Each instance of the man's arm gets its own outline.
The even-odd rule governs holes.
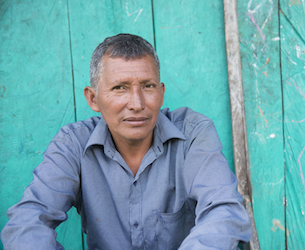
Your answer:
[[[33,171],[34,179],[26,189],[20,202],[9,209],[7,213],[10,220],[8,222],[1,232],[2,241],[5,249],[64,249],[56,240],[56,233],[54,229],[63,221],[67,219],[66,212],[74,205],[78,202],[79,178],[79,164],[76,150],[68,132],[62,130],[53,139],[44,155],[44,161]]]
[[[196,210],[196,218],[195,225],[179,249],[183,250],[193,249],[236,249],[240,240],[246,242],[250,240],[252,229],[250,220],[246,211],[242,205],[242,198],[237,191],[237,178],[231,171],[228,166],[227,162],[222,153],[222,146],[214,126],[212,122],[207,125],[198,125],[194,130],[193,135],[196,135],[188,151],[185,162],[185,184],[190,198],[197,201]]]

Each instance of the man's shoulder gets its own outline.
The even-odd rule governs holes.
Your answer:
[[[84,148],[89,139],[97,125],[104,119],[100,116],[95,116],[89,118],[85,120],[72,123],[70,123],[60,128],[59,132],[55,135],[52,141],[56,141],[69,142],[75,144],[80,144],[81,147]]]
[[[185,149],[189,150],[191,145],[194,145],[194,140],[198,141],[196,145],[200,145],[201,150],[203,148],[207,151],[212,151],[223,147],[221,143],[214,124],[212,120],[204,115],[186,107],[183,108],[180,108],[173,111],[169,111],[169,109],[163,109],[162,113],[182,132],[186,139],[183,143],[185,144]]]
[[[62,129],[68,129],[74,131],[86,129],[86,130],[91,131],[95,128],[102,118],[101,116],[94,116],[84,120],[71,123],[68,124],[62,127]]]
[[[85,120],[76,122],[70,123],[60,128],[60,132],[67,133],[73,133],[77,136],[83,136],[87,134],[90,135],[102,118],[101,116],[94,116]]]
[[[196,127],[204,127],[213,124],[212,120],[204,115],[191,109],[187,107],[182,107],[171,111],[167,108],[162,109],[161,111],[177,128],[185,134],[190,132]]]

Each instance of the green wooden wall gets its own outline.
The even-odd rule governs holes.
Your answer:
[[[246,116],[253,198],[253,206],[258,234],[262,249],[305,249],[305,181],[303,173],[305,169],[305,157],[301,158],[305,149],[304,111],[305,103],[305,6],[305,0],[282,0],[278,1],[266,0],[252,0],[248,1],[238,1],[239,29]]]
[[[83,96],[83,88],[89,84],[89,62],[93,50],[105,37],[121,33],[132,33],[142,36],[155,46],[161,62],[161,79],[165,84],[166,89],[164,106],[173,109],[183,106],[189,106],[213,119],[224,147],[223,151],[232,170],[234,168],[224,32],[223,5],[221,0],[207,1],[185,0],[132,0],[121,1],[99,0],[86,1],[74,0],[49,1],[27,0],[0,0],[0,205],[0,230],[7,221],[6,210],[20,199],[24,189],[32,179],[31,171],[38,165],[49,142],[61,126],[98,114],[90,110]],[[305,11],[305,0],[238,0],[239,29],[247,127],[251,173],[253,206],[258,234],[262,249],[305,249],[305,244],[305,154],[305,135],[304,131],[305,117],[303,110],[305,98]],[[69,213],[69,220],[58,227],[58,240],[68,249],[85,249],[84,237],[81,231],[80,218],[73,208]]]
[[[284,148],[286,164],[285,174],[286,178],[286,219],[287,245],[289,249],[305,249],[305,181],[304,177],[305,169],[305,155],[303,156],[305,149],[305,115],[304,111],[305,103],[305,4],[304,0],[300,1],[294,0],[289,1],[285,0],[281,0],[280,23],[281,51],[282,73],[283,102],[284,118],[283,116],[285,148]]]
[[[278,1],[262,0],[264,1],[243,1],[239,3],[238,7],[240,38],[240,48],[242,63],[242,70],[244,93],[246,119],[252,190],[252,199],[257,231],[262,249],[285,249],[285,208],[284,203],[285,193],[284,152],[282,99],[281,67],[280,54],[278,6]]]

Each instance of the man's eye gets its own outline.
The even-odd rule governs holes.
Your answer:
[[[155,86],[155,84],[146,84],[145,87],[148,88],[154,88]]]
[[[125,88],[122,86],[117,86],[113,87],[113,90],[123,90]]]

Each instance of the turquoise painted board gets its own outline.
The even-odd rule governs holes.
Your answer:
[[[74,121],[74,109],[68,25],[66,13],[67,7],[64,1],[47,2],[29,1],[11,1],[1,2],[0,14],[1,18],[0,25],[0,90],[0,136],[1,140],[0,149],[0,181],[1,185],[0,192],[0,227],[2,228],[7,221],[6,210],[21,198],[24,189],[32,179],[32,170],[42,161],[42,155],[51,139],[61,126]],[[71,242],[71,230],[62,227],[58,229],[60,233],[59,240],[64,241],[74,249],[82,245],[81,238],[81,230]],[[80,227],[79,220],[74,222],[69,219],[69,224]]]
[[[288,249],[300,250],[305,248],[305,181],[304,177],[305,169],[305,111],[305,1],[281,1],[280,27],[281,41],[282,80],[284,97],[284,120],[285,142],[286,176],[286,201],[287,245]]]
[[[283,147],[282,102],[281,77],[279,54],[279,34],[278,1],[260,0],[238,1],[238,18],[243,81],[249,157],[252,187],[253,210],[261,249],[285,249],[285,213],[284,200],[285,196],[284,159]]]
[[[74,82],[75,88],[76,110],[77,120],[83,120],[98,114],[91,110],[87,103],[83,94],[83,90],[85,86],[90,86],[89,77],[89,68],[91,56],[97,45],[103,41],[106,37],[115,35],[119,33],[130,33],[142,36],[152,44],[154,44],[154,38],[152,16],[152,6],[150,0],[124,1],[92,1],[89,3],[78,0],[69,2],[69,14],[71,38],[71,50],[73,61]]]
[[[226,64],[222,0],[201,3],[197,1],[153,1],[143,0],[122,2],[94,1],[85,4],[80,1],[57,1],[50,3],[42,3],[36,0],[18,1],[0,1],[0,139],[0,156],[3,160],[0,164],[0,201],[0,229],[7,222],[5,211],[20,199],[24,188],[32,178],[31,170],[42,160],[42,154],[50,140],[62,125],[97,114],[88,107],[82,92],[84,87],[89,84],[89,64],[92,51],[105,37],[122,32],[141,35],[156,46],[161,61],[161,79],[166,85],[165,105],[173,109],[183,106],[189,106],[213,119],[224,146],[224,153],[233,169],[233,158],[229,98]],[[238,7],[241,51],[245,98],[254,212],[262,249],[285,249],[285,236],[288,249],[304,249],[305,180],[304,139],[304,114],[303,110],[305,98],[304,75],[305,58],[304,33],[304,0],[281,0],[281,12],[278,12],[278,1],[239,0]],[[82,249],[85,244],[82,240],[80,220],[74,208],[69,213],[69,220],[58,228],[58,240],[68,249]],[[284,147],[286,163],[286,173],[284,173]]]
[[[165,85],[165,96],[164,107],[170,107],[170,109],[186,106],[204,114],[213,120],[222,142],[224,146],[223,151],[229,163],[230,168],[234,170],[232,143],[232,136],[230,114],[229,92],[228,87],[225,44],[224,34],[223,5],[221,0],[201,2],[193,0],[189,1],[177,1],[171,0],[167,1],[155,0],[154,5],[155,36],[156,44],[156,49],[159,56],[161,67],[161,80]]]

